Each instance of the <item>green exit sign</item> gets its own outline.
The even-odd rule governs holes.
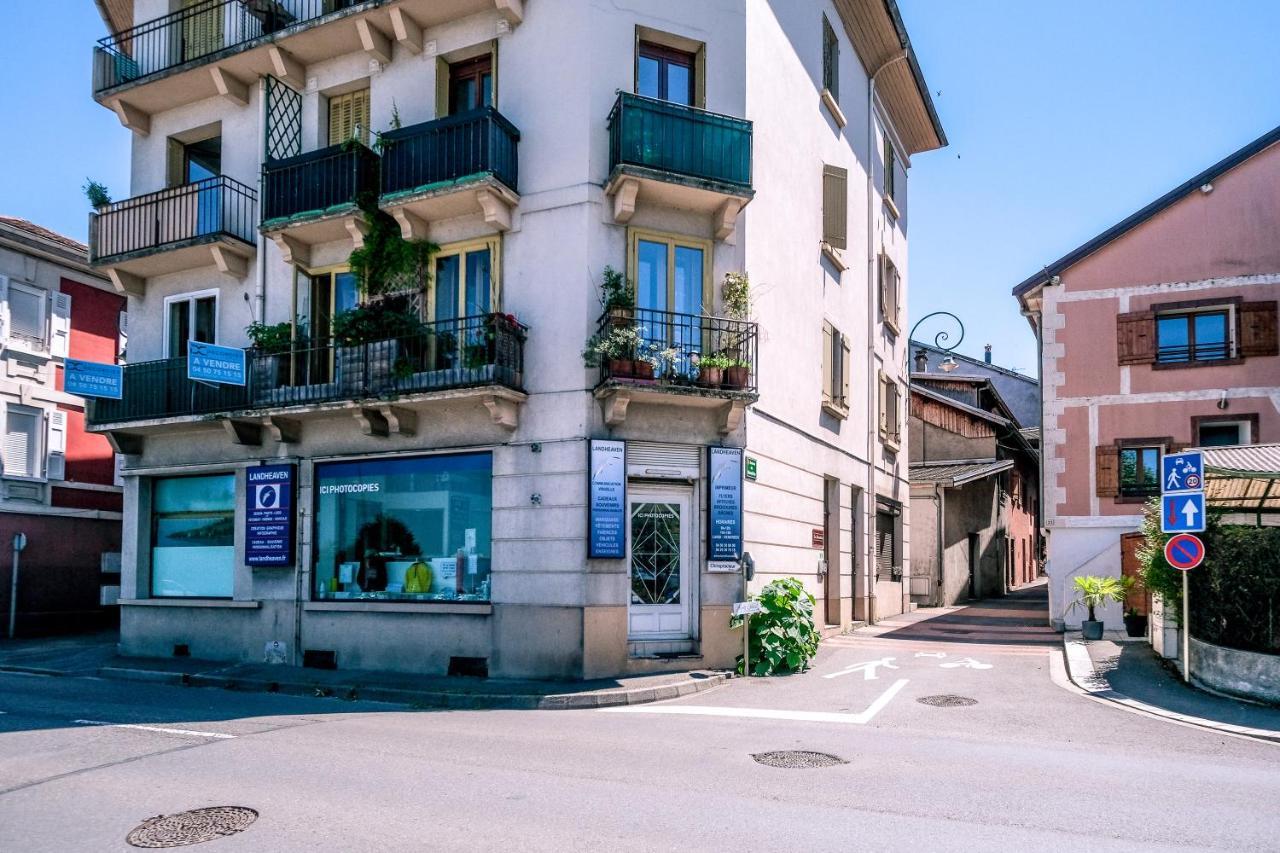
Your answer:
[[[745,462],[745,475],[747,479],[753,481],[757,479],[757,469],[758,463],[756,458],[747,456]]]

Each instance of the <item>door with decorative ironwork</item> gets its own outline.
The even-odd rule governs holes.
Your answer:
[[[629,633],[632,639],[687,639],[690,635],[690,614],[696,590],[690,580],[693,548],[692,491],[632,486],[628,496],[628,532],[630,560]]]

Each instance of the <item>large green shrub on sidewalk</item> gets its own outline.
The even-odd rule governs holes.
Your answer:
[[[1206,531],[1200,535],[1205,543],[1206,557],[1203,563],[1189,572],[1191,635],[1211,644],[1280,655],[1280,528],[1222,524],[1219,514],[1210,512]],[[1167,612],[1172,608],[1180,621],[1183,576],[1164,561],[1163,548],[1168,536],[1160,532],[1158,504],[1148,505],[1144,518],[1143,531],[1146,541],[1138,551],[1144,585],[1165,599]]]
[[[806,669],[817,651],[819,637],[814,620],[815,598],[805,590],[801,582],[792,576],[771,582],[753,599],[761,602],[762,612],[751,615],[748,647],[752,674],[761,676],[797,672]],[[741,627],[743,617],[731,617],[730,628]],[[738,672],[744,672],[742,657],[738,656]]]

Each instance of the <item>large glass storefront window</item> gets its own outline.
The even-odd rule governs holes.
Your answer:
[[[231,598],[233,593],[235,509],[235,474],[218,475],[156,479],[153,487],[151,570],[151,596],[158,597]]]
[[[489,453],[323,463],[315,466],[317,498],[315,517],[315,598],[328,600],[489,601],[492,510],[492,459]]]

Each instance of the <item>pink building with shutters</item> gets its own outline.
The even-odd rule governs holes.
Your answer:
[[[1280,298],[1280,131],[1277,127],[1013,288],[1040,341],[1043,397],[1042,497],[1052,618],[1056,627],[1078,626],[1082,612],[1069,610],[1075,576],[1121,574],[1121,538],[1139,527],[1143,502],[1159,492],[1158,469],[1161,454],[1191,446],[1249,444],[1280,441],[1280,352],[1277,345],[1277,305]],[[1121,628],[1121,607],[1112,604],[1103,615],[1108,628]]]

